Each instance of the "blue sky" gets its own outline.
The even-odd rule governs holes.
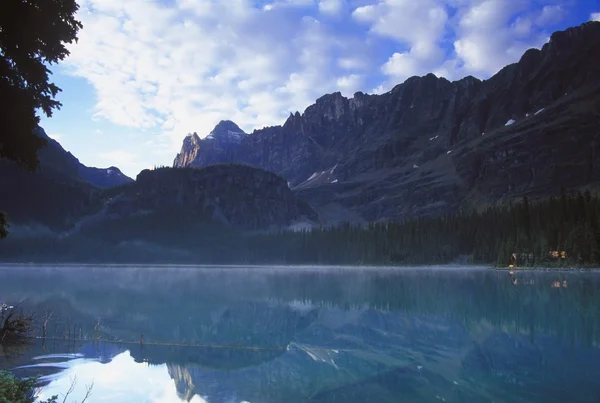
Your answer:
[[[71,55],[59,65],[53,66],[53,81],[64,90],[57,98],[64,106],[49,119],[42,118],[42,127],[86,165],[101,167],[116,165],[133,178],[140,170],[157,165],[170,165],[186,134],[195,131],[203,138],[220,120],[231,119],[248,132],[267,125],[282,124],[290,112],[302,111],[322,94],[338,91],[349,97],[355,92],[382,93],[413,75],[423,75],[429,72],[454,80],[470,75],[486,79],[508,63],[517,61],[526,48],[543,46],[552,32],[600,18],[600,0],[235,0],[79,0],[80,10],[78,16],[84,26],[77,43],[70,46]]]

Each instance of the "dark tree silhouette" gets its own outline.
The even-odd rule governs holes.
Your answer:
[[[3,238],[7,236],[7,230],[8,224],[5,216],[1,211],[0,213],[0,238]]]
[[[2,101],[0,117],[0,158],[11,160],[32,172],[38,165],[37,152],[47,141],[35,134],[39,121],[38,110],[51,117],[53,109],[59,109],[61,104],[53,98],[61,89],[49,81],[50,70],[48,66],[63,60],[69,53],[65,45],[77,40],[77,34],[82,25],[74,18],[79,5],[73,0],[1,0],[0,5],[0,97]],[[0,211],[0,237],[6,236],[6,220]]]

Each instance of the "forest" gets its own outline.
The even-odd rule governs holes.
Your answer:
[[[0,260],[7,262],[139,263],[232,264],[337,264],[360,265],[415,265],[456,263],[495,264],[499,266],[560,266],[597,267],[600,263],[600,199],[589,192],[568,195],[563,192],[560,197],[530,202],[526,197],[516,203],[439,217],[419,218],[401,222],[373,223],[364,228],[355,226],[323,227],[309,231],[241,232],[210,221],[204,216],[184,211],[165,211],[153,214],[101,222],[68,236],[60,237],[41,236],[36,238],[10,237],[0,244]]]
[[[561,197],[532,202],[525,197],[518,203],[500,207],[492,207],[480,212],[470,212],[434,218],[423,218],[399,222],[371,224],[365,229],[348,226],[297,233],[284,232],[253,238],[254,246],[246,250],[249,260],[260,259],[260,255],[274,257],[286,262],[304,263],[355,264],[444,264],[456,261],[460,262],[523,266],[561,265],[568,266],[597,266],[600,262],[600,199],[589,192],[566,195],[563,190]]]

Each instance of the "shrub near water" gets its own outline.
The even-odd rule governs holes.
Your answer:
[[[20,379],[16,377],[11,373],[7,371],[0,371],[0,403],[33,403],[36,399],[36,390],[35,386],[37,378]],[[54,396],[47,400],[39,402],[37,403],[56,403],[59,396]]]
[[[24,315],[22,312],[17,312],[14,307],[0,302],[0,342],[9,341],[21,341],[26,339],[30,334],[32,330],[33,317]]]

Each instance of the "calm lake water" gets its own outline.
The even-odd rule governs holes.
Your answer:
[[[78,381],[69,401],[82,401],[86,384],[95,383],[89,402],[252,402],[600,402],[600,274],[522,272],[514,275],[489,269],[457,268],[376,269],[267,267],[263,268],[175,267],[0,267],[0,300],[12,303],[23,300],[23,309],[35,311],[38,318],[51,311],[46,341],[36,340],[28,345],[1,345],[0,368],[8,368],[22,376],[41,375],[41,398],[65,392],[76,375]]]

